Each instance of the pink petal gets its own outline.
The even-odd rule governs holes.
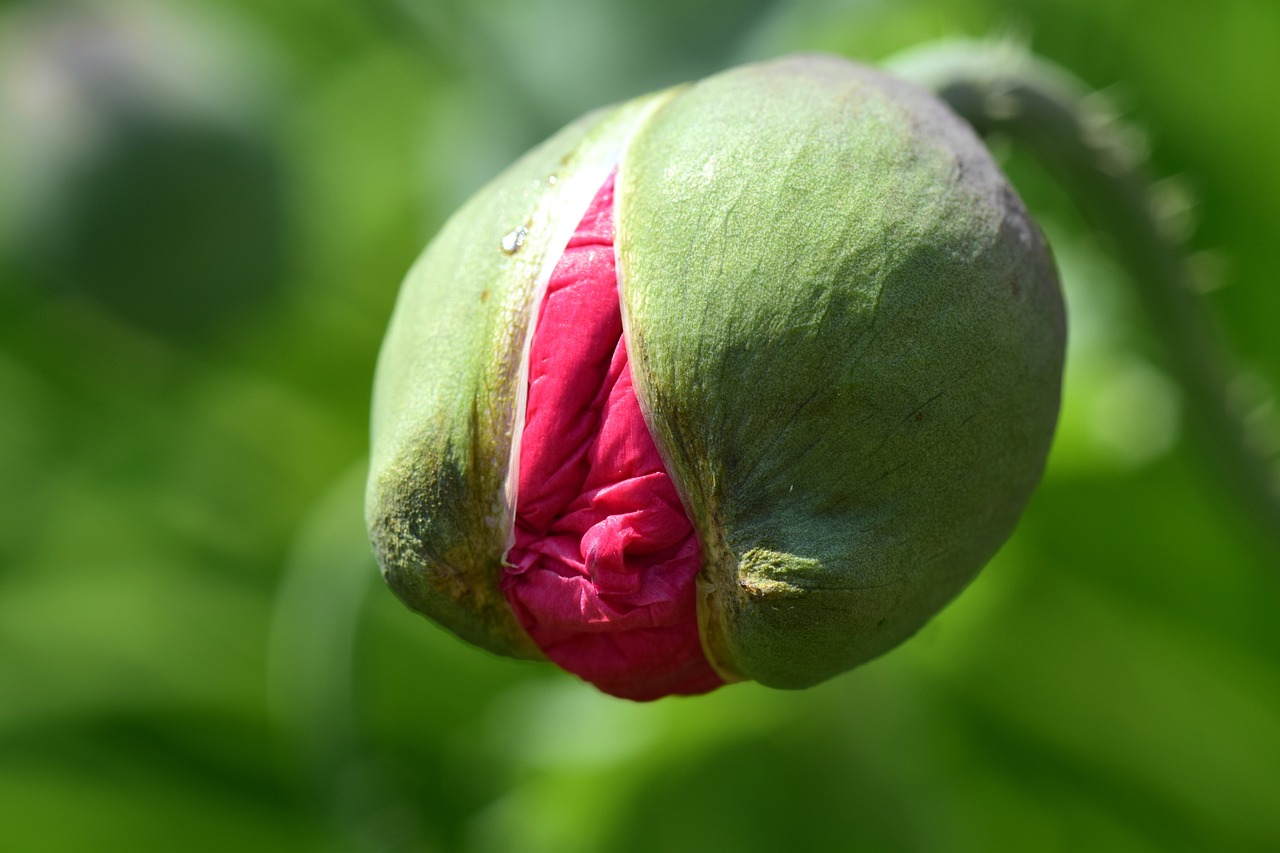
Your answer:
[[[622,330],[613,244],[613,176],[596,195],[554,270],[536,323],[531,350],[526,424],[522,435],[515,544],[508,553],[503,588],[521,624],[552,661],[612,694],[638,700],[707,692],[723,684],[703,655],[697,626],[695,581],[702,560],[696,536],[644,422],[632,382]]]

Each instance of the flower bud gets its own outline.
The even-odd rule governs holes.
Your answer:
[[[807,687],[875,656],[906,639],[960,590],[1008,537],[1043,468],[1057,414],[1065,331],[1054,267],[1040,233],[974,133],[927,92],[840,58],[805,56],[748,66],[588,115],[524,156],[451,219],[408,274],[381,354],[376,379],[367,520],[385,578],[406,603],[473,643],[517,658],[546,656],[614,694],[638,699],[708,690],[725,681],[752,679],[777,687]]]

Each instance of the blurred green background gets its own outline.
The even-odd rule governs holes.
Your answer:
[[[466,646],[405,609],[379,584],[360,521],[369,383],[380,338],[403,272],[449,212],[523,150],[587,109],[747,60],[815,48],[872,60],[941,36],[1011,35],[1110,94],[1147,135],[1153,170],[1185,211],[1190,245],[1207,286],[1206,303],[1248,371],[1235,388],[1261,441],[1276,440],[1264,388],[1280,379],[1280,295],[1273,266],[1280,219],[1279,5],[1250,0],[1034,0],[1014,6],[983,0],[624,0],[235,0],[71,3],[44,0],[0,6],[0,841],[4,850],[476,851],[857,850],[883,851],[1280,850],[1280,554],[1183,440],[1185,404],[1130,290],[1095,235],[1039,167],[997,140],[992,144],[1050,236],[1067,286],[1073,333],[1063,421],[1046,479],[1012,540],[967,592],[910,643],[874,663],[803,694],[738,685],[704,698],[635,705],[610,699],[548,667],[500,660]]]

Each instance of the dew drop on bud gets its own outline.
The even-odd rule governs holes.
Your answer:
[[[502,251],[508,255],[513,255],[521,248],[528,234],[528,227],[521,225],[506,234],[503,238],[501,244]]]

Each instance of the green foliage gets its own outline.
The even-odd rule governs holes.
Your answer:
[[[1270,285],[1280,201],[1279,114],[1267,108],[1280,75],[1280,7],[1240,0],[1205,5],[1035,0],[1012,13],[991,0],[780,0],[771,4],[575,3],[565,0],[151,3],[11,3],[0,13],[0,653],[0,827],[13,850],[775,850],[1272,850],[1280,846],[1280,558],[1182,439],[1185,402],[1161,362],[1148,321],[1096,235],[1035,163],[995,142],[1015,183],[1046,229],[1068,291],[1071,343],[1062,424],[1045,480],[1013,539],[956,603],[899,651],[802,694],[735,685],[704,698],[638,706],[610,699],[547,666],[502,660],[466,646],[406,609],[378,583],[360,509],[372,363],[403,274],[445,216],[525,149],[585,110],[749,59],[818,48],[874,60],[933,37],[1013,32],[1096,87],[1112,87],[1147,134],[1153,172],[1182,178],[1201,224],[1189,244],[1228,287],[1205,297],[1246,364],[1280,382],[1280,293]],[[1240,385],[1260,442],[1276,436],[1254,382]],[[143,152],[125,128],[141,113],[159,121]]]

